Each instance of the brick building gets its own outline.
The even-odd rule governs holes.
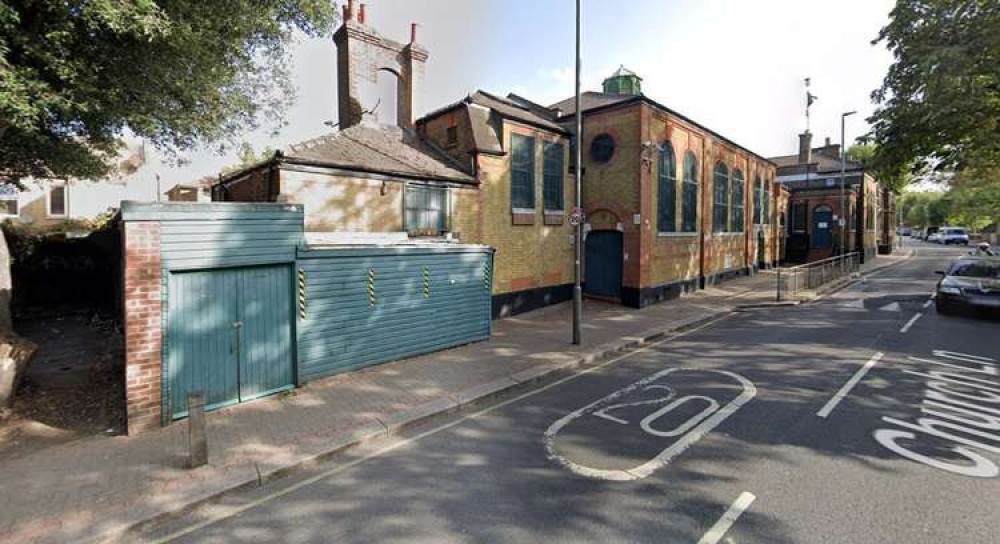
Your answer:
[[[789,190],[787,237],[787,257],[794,261],[809,262],[826,258],[845,252],[860,252],[863,260],[873,258],[877,251],[890,252],[894,232],[890,225],[894,213],[892,191],[879,185],[874,177],[861,163],[848,159],[844,159],[844,211],[841,210],[841,147],[827,139],[823,146],[812,148],[812,133],[806,132],[799,135],[799,152],[794,155],[775,157],[771,159],[777,166],[777,180]],[[846,219],[842,227],[841,218]]]
[[[775,212],[775,165],[763,157],[642,94],[640,77],[623,67],[604,81],[603,92],[586,92],[580,97],[583,117],[582,191],[584,208],[587,214],[586,289],[590,294],[619,300],[626,305],[640,307],[734,276],[746,274],[777,261],[778,218]],[[550,107],[564,126],[572,126],[576,101],[572,97]]]
[[[213,200],[290,202],[304,205],[307,231],[406,231],[412,236],[437,236],[494,247],[493,315],[510,315],[571,298],[575,239],[566,217],[575,198],[571,163],[572,99],[547,107],[513,94],[501,97],[480,90],[415,120],[427,51],[418,44],[413,30],[408,44],[398,43],[381,36],[348,1],[343,24],[336,34],[340,128],[330,135],[291,146],[261,164],[223,176],[213,190]],[[604,92],[584,94],[583,202],[587,213],[586,292],[639,307],[775,262],[779,249],[775,164],[641,94],[639,77],[623,69],[606,81]],[[395,74],[398,83],[397,126],[377,125],[361,105],[360,89],[384,72]]]

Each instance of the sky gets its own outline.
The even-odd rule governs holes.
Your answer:
[[[841,112],[858,110],[847,122],[848,143],[869,130],[865,119],[872,113],[871,92],[879,86],[892,58],[882,45],[871,44],[888,20],[892,0],[582,0],[582,90],[600,90],[602,80],[622,65],[641,75],[644,94],[764,157],[797,152],[797,136],[805,127],[805,77],[812,78],[811,92],[818,97],[811,114],[815,146],[828,137],[839,143]],[[418,41],[429,50],[422,102],[424,113],[458,100],[477,89],[503,95],[512,92],[546,105],[573,95],[575,0],[368,0],[368,23],[387,38],[407,42],[410,22],[418,23]],[[323,122],[336,121],[335,47],[331,39],[296,39],[290,54],[297,101],[287,113],[287,125],[276,135],[266,128],[242,138],[256,149],[283,147],[331,131]],[[224,155],[205,150],[187,153],[183,167],[157,164],[164,190],[176,183],[189,183],[236,161],[235,152]],[[382,119],[391,117],[394,105],[383,101],[379,108]],[[385,90],[387,83],[381,83],[374,91]]]

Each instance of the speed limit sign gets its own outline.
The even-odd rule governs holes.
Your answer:
[[[583,210],[580,208],[574,208],[569,215],[569,221],[570,225],[575,226],[581,225],[584,221],[585,216]]]

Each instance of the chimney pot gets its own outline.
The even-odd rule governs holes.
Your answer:
[[[364,24],[366,23],[366,4],[362,3],[360,6],[359,10],[358,19],[359,23]]]
[[[354,8],[354,4],[353,0],[348,0],[344,8],[344,17],[345,21],[353,19],[355,11]]]
[[[411,28],[410,43],[416,43],[417,39],[416,37],[417,29],[417,23],[411,23]]]

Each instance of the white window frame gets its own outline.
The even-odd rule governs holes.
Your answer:
[[[13,195],[0,195],[0,201],[13,201],[15,204],[16,210],[14,214],[6,213],[5,208],[0,208],[0,218],[15,218],[20,216],[20,209],[19,194],[15,194]]]
[[[68,187],[68,183],[63,182],[48,184],[45,188],[46,212],[47,217],[52,218],[64,218],[68,217],[69,200]],[[56,187],[62,187],[64,192],[63,201],[63,205],[64,209],[62,214],[52,214],[51,199],[52,190]]]

